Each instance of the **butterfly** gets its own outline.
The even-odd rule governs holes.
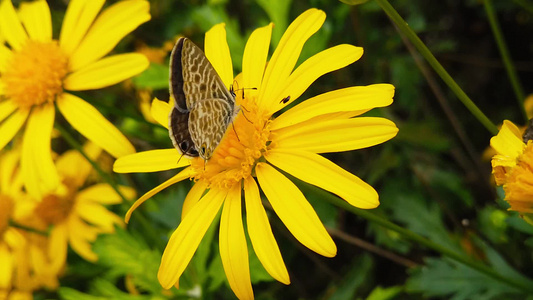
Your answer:
[[[183,155],[191,158],[199,156],[207,161],[211,156],[223,137],[226,130],[240,110],[235,104],[235,94],[232,89],[228,90],[214,68],[206,57],[202,50],[187,38],[180,38],[175,45],[171,53],[170,61],[169,84],[170,95],[174,98],[174,105],[169,115],[169,135],[173,144]]]

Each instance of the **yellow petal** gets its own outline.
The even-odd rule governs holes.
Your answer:
[[[187,266],[190,261],[203,237],[217,214],[226,196],[225,193],[215,189],[211,189],[189,212],[185,218],[171,236],[162,256],[161,263],[158,273],[158,279],[163,288],[168,289],[175,285],[178,285],[179,278]]]
[[[50,236],[48,246],[48,255],[50,256],[52,265],[51,267],[55,272],[59,272],[63,267],[66,263],[68,243],[67,230],[66,223],[55,225],[50,232]]]
[[[10,290],[11,286],[13,272],[14,262],[12,257],[11,252],[8,248],[4,243],[0,243],[0,265],[2,265],[2,268],[0,268],[0,290]]]
[[[336,255],[336,246],[324,227],[313,208],[307,201],[301,192],[290,180],[266,163],[258,163],[256,167],[256,172],[260,187],[267,197],[275,212],[295,238],[308,248],[326,257],[332,257]]]
[[[497,135],[491,138],[490,143],[491,147],[499,154],[513,158],[517,158],[520,154],[521,155],[525,147],[525,145],[522,139],[520,131],[511,121],[505,120],[500,130]]]
[[[91,201],[106,205],[117,204],[121,203],[122,199],[110,185],[105,183],[101,183],[93,185],[78,192],[77,197],[80,201]],[[134,188],[123,186],[118,186],[119,190],[126,199],[132,199],[136,196],[136,192]]]
[[[81,153],[76,150],[68,150],[58,157],[56,161],[56,166],[59,174],[63,177],[69,178],[74,181],[72,183],[79,187],[83,185],[93,169],[92,165],[89,162]],[[84,151],[87,156],[94,161],[95,161],[102,151],[101,148],[91,143],[86,143],[83,148]]]
[[[29,194],[38,198],[43,195],[56,189],[60,182],[58,174],[52,158],[51,139],[55,115],[55,109],[53,103],[49,103],[40,107],[34,107],[28,120],[23,138],[21,164],[21,170],[25,183],[26,188]]]
[[[10,100],[6,100],[2,102],[0,102],[0,122],[1,122],[9,116],[18,108],[16,104],[12,101]]]
[[[19,15],[30,38],[37,41],[46,42],[51,41],[52,37],[52,26],[50,10],[48,5],[45,0],[38,0],[31,2],[21,2],[19,9]]]
[[[108,210],[103,206],[97,203],[88,201],[78,201],[76,207],[76,211],[79,216],[89,223],[99,228],[104,232],[110,233],[114,231],[114,224],[123,225],[122,219],[113,213]]]
[[[151,110],[152,117],[161,125],[168,129],[169,125],[169,116],[172,106],[168,103],[154,98],[154,99],[152,103]]]
[[[312,184],[337,195],[345,200],[352,205],[359,208],[367,209],[376,208],[379,204],[378,195],[374,188],[369,185],[356,176],[348,172],[327,159],[319,155],[302,151],[283,150],[272,149],[265,158],[271,163],[277,167],[305,182]]]
[[[221,23],[214,26],[205,34],[205,42],[204,51],[206,56],[228,89],[233,83],[233,67],[229,47],[227,43],[226,37],[225,24]]]
[[[14,151],[4,151],[0,157],[0,166],[2,166],[0,169],[0,190],[4,194],[10,195],[11,193],[8,192],[11,188],[14,178],[14,176],[19,172],[17,170],[19,162],[20,155],[19,151],[14,150]]]
[[[30,110],[25,110],[19,109],[2,123],[0,125],[0,150],[4,148],[13,138],[23,125],[27,118]]]
[[[91,105],[78,97],[64,92],[57,101],[58,107],[65,118],[73,127],[88,139],[104,149],[114,157],[119,157],[129,154],[136,152],[133,146],[129,141],[120,131]]]
[[[78,47],[72,54],[70,64],[71,70],[75,71],[95,61],[110,52],[122,38],[146,21],[150,20],[149,7],[148,1],[140,0],[129,0],[127,1],[120,1],[104,10],[95,21]]]
[[[246,44],[243,57],[242,70],[243,77],[242,88],[257,88],[261,87],[269,49],[273,24],[271,23],[268,25],[254,30],[250,36]]]
[[[82,257],[90,262],[94,262],[98,260],[98,256],[92,251],[90,241],[92,241],[96,238],[97,231],[96,229],[88,225],[78,218],[70,218],[69,222],[67,227],[68,231],[69,242],[73,250]]]
[[[2,32],[2,34],[9,44],[13,49],[17,50],[21,49],[24,44],[28,38],[27,34],[24,29],[19,19],[11,1],[12,0],[3,0],[0,4],[0,29]]]
[[[121,157],[114,162],[113,171],[117,173],[135,173],[154,172],[174,169],[190,165],[190,160],[184,158],[180,159],[180,155],[176,149],[172,148],[173,149],[159,149],[140,152]]]
[[[239,299],[253,299],[253,292],[251,284],[247,244],[242,221],[241,200],[241,191],[240,186],[236,186],[230,190],[224,203],[220,224],[219,239],[220,252],[221,258],[226,275],[231,288],[235,294]]]
[[[275,148],[280,149],[296,149],[319,153],[347,151],[369,147],[378,144],[382,143],[392,138],[397,134],[398,130],[393,122],[385,118],[367,117],[358,117],[360,118],[349,119],[331,120],[318,123],[312,120],[303,122],[293,126],[283,128],[274,132],[275,134]]]
[[[285,112],[275,119],[270,126],[271,130],[273,130],[299,123],[321,115],[332,113],[358,111],[364,112],[376,107],[384,107],[389,105],[393,102],[394,86],[387,84],[375,84],[367,86],[358,86],[346,88],[324,93],[304,101]],[[350,114],[350,117],[355,115]]]
[[[199,200],[200,200],[206,190],[209,184],[205,181],[197,181],[190,190],[186,197],[182,206],[182,210],[181,219],[183,220],[185,217]]]
[[[327,49],[316,54],[305,61],[292,73],[286,81],[282,83],[282,86],[277,94],[272,94],[271,98],[264,99],[264,103],[271,115],[298,98],[316,79],[325,74],[342,68],[358,60],[363,55],[363,48],[345,44]],[[290,97],[288,101],[279,101],[287,97]]]
[[[273,96],[278,94],[292,71],[297,61],[303,46],[307,39],[317,31],[322,25],[326,16],[324,12],[313,8],[306,11],[293,21],[283,35],[267,66],[258,98],[258,105],[261,107],[266,107],[265,104],[269,103]]]
[[[106,0],[71,0],[69,4],[64,18],[59,40],[60,46],[65,53],[70,56],[77,47],[96,17]]]
[[[122,54],[107,57],[87,65],[71,74],[66,77],[64,83],[64,89],[74,91],[97,89],[113,85],[138,74],[147,69],[149,62],[144,54],[132,53]]]
[[[12,55],[12,51],[9,48],[2,44],[0,44],[0,72],[4,72],[8,66],[9,64],[9,60],[10,60]],[[4,94],[2,93],[0,93],[0,94]],[[1,79],[0,81],[1,83]]]
[[[267,272],[275,279],[285,284],[290,284],[290,278],[282,257],[277,243],[272,232],[267,215],[261,201],[258,187],[254,179],[249,177],[244,182],[244,186],[246,210],[247,226],[250,239],[255,252]]]
[[[144,202],[150,198],[154,195],[171,185],[188,178],[191,176],[191,168],[186,168],[179,173],[169,179],[163,183],[146,193],[133,204],[127,212],[125,218],[125,222],[128,223],[132,213],[138,207]]]

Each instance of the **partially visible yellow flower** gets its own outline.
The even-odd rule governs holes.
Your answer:
[[[134,53],[114,55],[104,58],[122,38],[150,18],[148,0],[119,1],[100,12],[106,0],[71,0],[67,9],[59,38],[52,39],[52,26],[50,10],[45,0],[22,2],[17,12],[10,0],[0,0],[0,28],[7,44],[0,43],[0,149],[4,148],[24,125],[25,127],[22,146],[21,168],[26,188],[30,194],[36,198],[57,188],[61,182],[52,159],[50,139],[55,118],[55,103],[66,120],[83,135],[116,157],[135,152],[134,148],[124,135],[89,103],[66,91],[77,91],[97,89],[115,84],[141,72],[148,67],[148,60],[141,54]]]
[[[32,299],[32,292],[42,287],[53,289],[58,287],[57,274],[51,270],[51,262],[47,256],[46,249],[48,238],[42,234],[32,233],[10,226],[10,221],[22,224],[32,217],[31,206],[33,202],[23,191],[23,186],[18,168],[19,152],[13,151],[0,153],[0,274],[0,299]]]
[[[98,234],[115,232],[114,225],[123,226],[123,220],[104,206],[121,203],[122,199],[109,184],[101,183],[93,185],[81,189],[93,168],[90,164],[78,151],[71,150],[58,157],[56,164],[61,183],[55,191],[45,194],[34,209],[34,218],[38,220],[41,228],[45,229],[51,226],[48,253],[53,262],[53,269],[58,271],[65,265],[67,254],[67,245],[71,246],[73,250],[86,260],[94,262],[99,258],[91,249],[91,244],[96,238]],[[97,146],[89,144],[85,146],[85,152],[93,159],[97,157],[101,151]],[[126,187],[120,187],[120,191],[128,198],[132,198],[136,195],[133,189]]]
[[[492,159],[493,174],[498,185],[503,185],[505,193],[505,200],[511,205],[510,209],[522,213],[533,213],[533,140],[524,141],[522,133],[517,126],[511,122],[506,120],[497,135],[492,138],[490,142],[491,146],[497,153]]]
[[[114,165],[115,172],[151,172],[187,167],[170,179],[142,196],[127,212],[127,220],[135,208],[158,192],[175,183],[189,178],[196,181],[185,200],[182,210],[182,222],[172,235],[164,252],[158,274],[161,285],[167,289],[178,285],[181,276],[214,218],[222,208],[219,236],[220,254],[225,272],[233,292],[241,299],[253,298],[248,257],[248,251],[241,211],[246,208],[247,230],[254,250],[262,264],[272,277],[285,284],[290,284],[289,275],[272,231],[260,194],[261,189],[275,212],[297,240],[310,249],[324,256],[331,257],[336,255],[336,246],[314,210],[298,187],[279,170],[284,171],[306,182],[338,195],[352,205],[366,209],[379,206],[378,194],[371,186],[324,157],[319,153],[340,152],[369,147],[386,141],[394,137],[398,130],[394,123],[384,118],[368,117],[353,118],[373,108],[388,106],[393,102],[394,86],[387,84],[379,84],[341,89],[318,95],[295,106],[278,116],[274,114],[301,96],[316,79],[325,74],[344,67],[358,60],[363,54],[362,48],[344,44],[327,49],[311,57],[294,69],[304,43],[321,27],[326,17],[322,10],[310,9],[300,15],[288,28],[267,64],[272,28],[272,24],[255,30],[251,35],[244,50],[242,74],[234,78],[232,64],[224,25],[220,24],[207,31],[205,39],[205,53],[227,88],[236,80],[239,87],[246,88],[236,93],[236,100],[241,112],[227,129],[223,139],[207,162],[198,157],[191,159],[181,158],[177,149],[163,149],[143,152],[119,158]],[[152,107],[153,116],[161,125],[168,127],[170,104],[155,100]],[[245,208],[241,205],[243,196]]]

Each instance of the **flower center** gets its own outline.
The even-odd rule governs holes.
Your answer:
[[[240,112],[233,122],[229,125],[224,137],[209,160],[205,164],[203,159],[199,158],[191,160],[191,166],[193,169],[193,180],[206,180],[209,186],[216,186],[222,188],[230,188],[235,184],[240,184],[241,180],[250,176],[256,163],[263,155],[267,149],[270,134],[269,125],[269,118],[259,110],[255,102],[255,97],[247,95],[244,99],[237,99],[237,103],[240,103]],[[242,95],[237,95],[238,98],[242,97]]]
[[[42,200],[35,209],[36,215],[40,216],[41,219],[48,224],[57,224],[63,222],[70,214],[75,204],[75,197],[76,188],[73,183],[68,180],[64,180],[62,185],[53,193],[44,196]]]
[[[6,195],[0,194],[0,237],[1,237],[8,227],[9,223],[9,221],[13,213],[14,205],[12,198]]]
[[[533,141],[529,140],[522,155],[518,159],[517,164],[511,171],[507,178],[507,182],[504,186],[506,197],[505,199],[511,204],[511,210],[528,213],[533,213]]]
[[[5,86],[5,95],[16,103],[19,107],[26,108],[46,102],[51,102],[55,100],[56,96],[62,92],[62,88],[63,80],[68,71],[68,59],[58,45],[56,41],[48,42],[42,42],[29,40],[19,51],[14,51],[5,72],[1,75],[1,79]]]

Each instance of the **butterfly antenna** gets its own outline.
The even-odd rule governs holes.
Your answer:
[[[182,153],[179,158],[177,162],[178,165],[180,161],[184,155],[184,153]],[[187,150],[188,152],[188,149]]]

